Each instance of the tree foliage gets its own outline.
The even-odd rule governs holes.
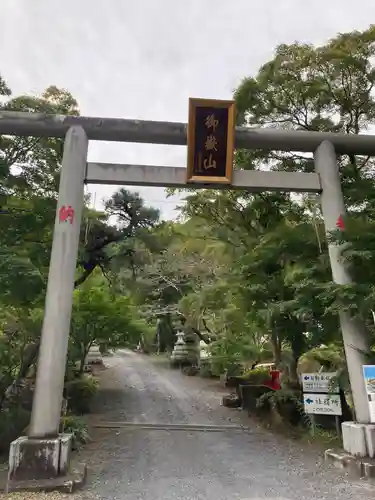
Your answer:
[[[147,325],[140,317],[130,297],[117,295],[112,292],[107,282],[97,277],[92,277],[74,292],[70,340],[71,344],[71,360],[80,362],[80,371],[83,372],[86,357],[91,347],[95,344],[105,351],[119,347],[130,346],[136,346],[141,336],[147,329]]]
[[[374,254],[372,232],[374,208],[374,158],[342,155],[339,159],[341,179],[348,212],[344,230],[330,236],[338,243],[345,243],[344,255],[356,284],[338,287],[332,283],[326,240],[318,199],[290,194],[231,192],[209,190],[187,191],[182,213],[188,223],[204,227],[205,242],[202,246],[202,255],[209,245],[221,245],[218,253],[225,270],[211,283],[184,297],[179,303],[194,315],[200,316],[219,334],[216,341],[222,356],[226,349],[229,357],[246,360],[267,356],[281,366],[287,365],[292,379],[296,379],[298,361],[305,352],[313,352],[325,345],[335,345],[336,353],[342,349],[337,314],[342,306],[364,320],[373,332],[373,317],[371,312],[374,308],[372,259]],[[341,34],[320,47],[297,43],[277,47],[273,58],[262,66],[256,75],[244,78],[234,93],[237,107],[237,124],[247,127],[283,128],[287,130],[324,131],[358,134],[366,131],[374,124],[374,98],[375,68],[373,64],[375,45],[375,27],[370,27],[367,31]],[[236,150],[235,163],[236,169],[264,169],[311,172],[314,168],[312,155],[274,151],[250,151]],[[253,349],[243,349],[246,341]]]

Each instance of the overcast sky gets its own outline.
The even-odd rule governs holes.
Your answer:
[[[369,23],[375,22],[375,0],[264,0],[257,2],[253,0],[0,0],[0,72],[15,93],[38,93],[51,84],[68,89],[78,101],[83,115],[186,122],[188,97],[228,99],[242,78],[256,73],[258,67],[271,57],[277,44],[299,41],[321,44],[339,32],[368,28]],[[88,160],[93,161],[186,166],[186,148],[178,147],[91,142]],[[148,203],[159,207],[165,219],[175,217],[175,201],[167,199],[162,188],[143,188],[138,190]],[[101,200],[114,192],[111,186],[91,186],[90,191],[96,194],[96,208],[100,207]]]

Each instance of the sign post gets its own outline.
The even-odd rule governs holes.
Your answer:
[[[232,180],[235,130],[235,106],[234,101],[210,100],[189,98],[189,118],[187,140],[188,150],[187,173],[187,183],[201,183],[205,184],[216,183],[231,184]]]
[[[315,415],[330,415],[335,417],[336,427],[338,435],[340,435],[340,423],[338,417],[342,415],[342,409],[338,383],[334,380],[337,376],[337,373],[329,372],[322,372],[318,373],[306,373],[302,374],[303,400],[305,413],[311,415],[312,429],[312,434],[315,434]]]

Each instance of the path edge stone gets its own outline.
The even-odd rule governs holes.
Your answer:
[[[370,481],[375,484],[375,460],[368,458],[355,457],[342,450],[329,449],[325,451],[325,460],[341,470],[345,470],[350,476]]]

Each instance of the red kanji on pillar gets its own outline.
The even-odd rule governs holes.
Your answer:
[[[66,207],[64,204],[60,209],[59,212],[59,222],[65,222],[69,221],[71,225],[74,221],[74,209],[70,205]]]
[[[344,230],[345,228],[343,217],[340,215],[337,220],[336,225],[337,228],[341,230]]]

